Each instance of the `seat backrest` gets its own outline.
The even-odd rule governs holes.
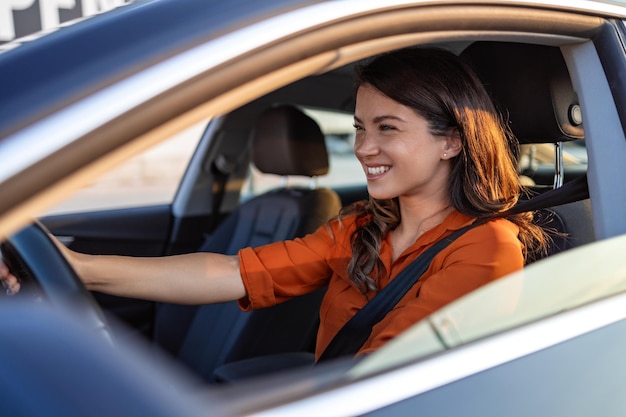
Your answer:
[[[473,67],[505,119],[514,135],[520,143],[553,143],[584,139],[584,134],[579,101],[570,79],[566,64],[559,48],[539,45],[502,42],[479,41],[469,45],[460,56]],[[549,250],[549,255],[594,241],[591,207],[590,201],[588,199],[568,204],[547,208],[539,211],[536,216],[536,221],[545,227],[555,229],[565,235],[556,236]]]
[[[275,307],[243,314],[235,302],[195,307],[164,304],[157,307],[154,339],[156,343],[177,357],[192,370],[208,381],[212,381],[212,375],[215,368],[225,363],[264,354],[304,351],[313,351],[319,316],[319,304],[323,295],[323,289],[311,294],[293,299]],[[235,255],[240,248],[258,246],[276,241],[292,239],[312,232],[338,214],[341,204],[338,195],[330,189],[285,187],[267,192],[243,203],[220,225],[198,250]],[[268,109],[260,115],[252,132],[252,161],[261,172],[285,176],[303,176],[314,177],[328,173],[328,158],[324,136],[316,122],[294,106],[282,106]]]

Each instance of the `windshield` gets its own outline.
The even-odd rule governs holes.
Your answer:
[[[623,258],[623,249],[626,244],[626,236],[620,236],[571,250],[530,265],[523,270],[498,280],[475,291],[441,309],[418,323],[382,348],[359,363],[351,372],[351,377],[358,378],[395,367],[402,364],[537,320],[622,292],[626,289],[626,262]]]

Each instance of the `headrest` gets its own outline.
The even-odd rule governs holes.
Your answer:
[[[300,110],[288,104],[268,109],[259,116],[252,134],[253,151],[252,156],[254,165],[262,172],[284,176],[292,175],[309,176],[317,176],[326,174],[329,169],[328,156],[324,136],[316,122]]]
[[[573,88],[565,62],[559,49],[554,47],[527,44],[485,41],[472,43],[460,56],[472,66],[484,84],[491,97],[520,143],[553,143],[584,138],[581,113],[578,98]]]

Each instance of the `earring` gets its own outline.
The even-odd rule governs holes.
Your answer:
[[[447,154],[445,153],[444,152],[443,157],[447,157]]]

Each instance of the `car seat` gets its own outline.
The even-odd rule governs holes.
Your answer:
[[[158,305],[155,322],[154,342],[211,383],[214,369],[222,364],[261,355],[291,352],[313,352],[319,317],[319,304],[324,293],[323,289],[310,294],[296,298],[271,308],[245,313],[240,310],[236,302],[202,306]],[[319,187],[309,188],[284,186],[250,199],[238,206],[214,231],[198,250],[235,255],[240,248],[258,246],[276,241],[292,239],[312,232],[338,214],[341,207],[340,197],[332,190]],[[286,176],[305,176],[313,178],[327,173],[329,168],[324,136],[316,122],[297,108],[289,105],[281,105],[267,110],[259,116],[252,132],[252,161],[261,172]]]
[[[503,42],[477,41],[470,45],[461,53],[461,57],[473,68],[480,78],[520,144],[529,143],[545,143],[556,144],[561,142],[585,139],[578,98],[572,84],[566,64],[559,48],[541,45]],[[588,199],[544,209],[536,212],[536,222],[547,228],[554,229],[561,233],[554,236],[548,256],[595,240],[593,226],[590,200]],[[540,187],[529,187],[533,193],[544,191]],[[555,180],[555,187],[560,182]]]

